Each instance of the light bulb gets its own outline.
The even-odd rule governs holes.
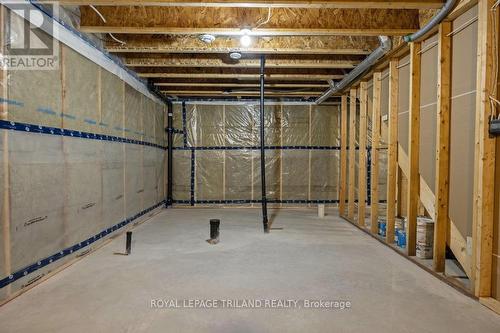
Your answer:
[[[245,34],[246,35],[241,36],[240,41],[241,46],[244,47],[249,47],[251,43],[251,38],[250,36]]]

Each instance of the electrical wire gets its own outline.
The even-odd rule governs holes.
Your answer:
[[[107,21],[103,15],[102,16],[102,12],[101,14],[96,7],[92,5],[89,5],[91,9],[93,9],[102,20],[105,23],[107,23]]]
[[[263,25],[268,23],[269,22],[271,18],[271,14],[272,8],[270,7],[268,7],[268,13],[267,18],[263,21],[259,23],[260,22],[257,22],[255,27],[253,28],[257,28]]]
[[[94,6],[93,5],[89,5],[96,13],[102,20],[105,23],[107,23],[107,21],[103,14]],[[122,45],[124,45],[127,43],[125,42],[120,40],[115,37],[112,33],[108,33],[111,38]]]
[[[114,40],[122,45],[124,45],[127,43],[116,38],[113,34],[109,33],[109,36]]]

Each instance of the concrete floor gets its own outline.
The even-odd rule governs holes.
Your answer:
[[[467,276],[460,264],[456,259],[445,259],[445,273],[436,273],[449,278],[453,278],[453,280],[457,285],[461,285],[465,290],[471,290],[471,280]],[[411,258],[427,267],[433,271],[433,259],[422,259],[415,256]],[[371,232],[371,214],[368,208],[365,215],[365,225],[364,227],[367,232]],[[393,243],[393,248],[404,254],[408,253],[405,247],[400,247]],[[384,205],[383,208],[379,210],[379,217],[386,217],[386,211]],[[359,214],[355,214],[353,220],[357,224]],[[379,236],[379,240],[380,239],[385,241],[385,237]],[[356,210],[357,212],[357,205]]]
[[[271,332],[275,331],[294,332],[500,332],[500,317],[481,305],[442,282],[346,222],[330,214],[323,219],[317,218],[315,209],[273,211],[274,227],[284,227],[267,235],[262,232],[259,209],[172,209],[161,213],[134,230],[132,254],[128,256],[112,255],[124,249],[124,236],[117,239],[28,292],[0,308],[0,332]],[[225,299],[347,300],[353,304],[350,309],[232,309],[151,308],[151,299],[177,299],[182,305],[182,300],[199,299]],[[221,242],[216,245],[207,245],[209,218],[221,218]]]

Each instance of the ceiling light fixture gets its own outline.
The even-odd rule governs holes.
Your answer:
[[[213,35],[209,34],[203,34],[199,36],[199,38],[200,40],[207,44],[211,44],[211,43],[216,40],[214,39],[217,38]]]
[[[241,59],[242,55],[241,53],[237,52],[231,52],[229,55],[231,59],[236,60],[237,60]]]
[[[242,29],[241,32],[240,43],[242,47],[249,47],[251,44],[252,40],[250,36],[251,31],[248,29]]]

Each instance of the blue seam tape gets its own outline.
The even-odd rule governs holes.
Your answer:
[[[183,151],[192,150],[198,150],[202,151],[207,150],[260,150],[260,147],[256,146],[250,146],[246,147],[242,146],[215,146],[213,147],[173,147],[173,150],[185,150]],[[265,149],[268,150],[282,150],[280,149],[287,150],[340,150],[340,147],[334,146],[266,146]]]
[[[65,113],[61,113],[61,117],[72,119],[74,119],[72,120],[76,119],[76,116],[74,116],[70,114]]]
[[[56,115],[56,112],[49,108],[40,107],[36,109],[38,110],[36,111],[43,113],[51,115]]]
[[[191,178],[190,191],[191,189],[190,195],[191,199],[190,202],[191,206],[194,206],[195,202],[195,173],[196,169],[195,164],[195,150],[191,150]]]
[[[15,131],[30,132],[53,135],[82,138],[97,140],[109,141],[118,142],[141,145],[153,147],[165,150],[167,149],[166,147],[153,143],[142,141],[107,135],[103,135],[94,133],[84,132],[71,130],[45,126],[22,123],[11,122],[11,121],[0,120],[0,129],[15,130]]]
[[[192,204],[190,203],[199,204],[244,204],[255,203],[259,203],[263,202],[260,200],[240,199],[242,200],[235,199],[237,200],[193,200],[195,201],[189,200],[173,200],[173,203],[182,204]],[[271,203],[276,203],[295,204],[299,203],[304,204],[332,204],[339,203],[339,200],[327,200],[329,199],[321,200],[309,200],[293,199],[288,200],[266,200],[266,202]],[[386,203],[386,200],[380,200],[379,203]]]
[[[0,103],[7,103],[9,105],[13,105],[22,107],[23,105],[24,107],[24,103],[19,101],[15,100],[0,98]]]
[[[89,124],[95,125],[98,123],[94,120],[90,119],[84,119],[84,123],[85,122]]]
[[[161,201],[153,206],[144,210],[130,218],[127,219],[115,225],[103,230],[99,233],[79,243],[65,249],[46,258],[40,260],[28,266],[23,268],[0,280],[0,289],[27,275],[62,258],[86,247],[100,239],[120,229],[138,218],[143,216],[151,211],[164,204],[165,201]]]
[[[177,129],[172,129],[172,133],[177,134],[184,134],[183,130]]]
[[[194,200],[194,204],[235,204],[256,203],[261,203],[261,200],[237,199],[235,200]],[[311,203],[338,203],[338,200],[304,200],[297,199],[293,200],[266,200],[266,202],[271,203],[302,203],[306,204]],[[189,200],[173,200],[173,203],[184,204],[189,204],[193,201]]]
[[[183,137],[183,141],[184,147],[187,147],[187,123],[186,125],[187,119],[186,103],[184,100],[182,103],[182,119]]]

